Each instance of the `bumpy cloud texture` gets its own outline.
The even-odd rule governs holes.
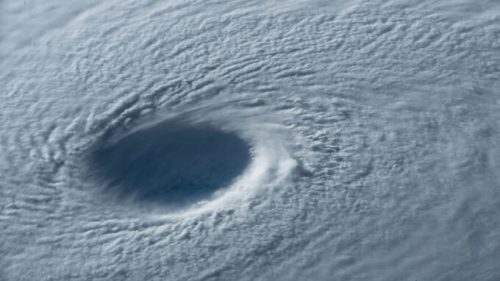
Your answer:
[[[500,5],[498,1],[267,1],[112,1],[1,1],[0,6],[0,93],[0,280],[499,280],[500,226],[500,134]]]

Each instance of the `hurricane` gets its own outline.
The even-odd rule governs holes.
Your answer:
[[[500,1],[443,0],[374,0],[217,1],[179,0],[114,1],[0,0],[0,281],[43,280],[277,280],[444,280],[500,281],[500,144]]]

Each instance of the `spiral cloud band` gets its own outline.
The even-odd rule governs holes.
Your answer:
[[[0,280],[425,280],[500,280],[500,122],[500,1],[445,0],[257,1],[172,0],[118,1],[7,0],[0,2],[0,267]]]

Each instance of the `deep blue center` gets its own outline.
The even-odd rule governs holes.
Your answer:
[[[220,188],[228,185],[247,167],[251,157],[248,144],[233,133],[222,131],[208,125],[190,125],[177,122],[166,121],[148,128],[136,131],[111,144],[100,148],[94,151],[92,158],[93,166],[97,169],[99,176],[107,181],[108,191],[123,197],[130,197],[136,200],[177,205],[182,205],[200,200],[208,197]]]

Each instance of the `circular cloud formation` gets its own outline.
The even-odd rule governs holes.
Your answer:
[[[0,84],[0,280],[108,280],[499,280],[500,226],[499,182],[500,78],[499,1],[446,0],[334,1],[154,1],[6,1],[1,2]]]
[[[226,186],[243,172],[251,160],[250,147],[235,134],[221,131],[209,125],[201,124],[196,125],[165,121],[150,127],[141,129],[125,136],[113,143],[95,150],[92,156],[92,164],[104,178],[111,180],[111,192],[116,193],[122,197],[131,196],[136,200],[167,204],[169,206],[180,206],[198,201],[211,195],[218,189]]]

